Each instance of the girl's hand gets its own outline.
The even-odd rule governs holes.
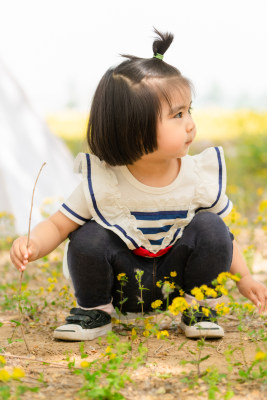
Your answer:
[[[265,286],[259,282],[253,279],[251,275],[245,275],[243,278],[242,277],[238,283],[237,281],[237,285],[239,292],[254,303],[258,309],[260,313],[267,310],[267,290]]]
[[[27,237],[18,237],[13,243],[12,247],[10,251],[10,258],[15,267],[21,272],[25,270],[28,263],[30,261],[37,259],[39,251],[39,248],[36,242],[32,240],[29,241],[29,245],[27,250]]]

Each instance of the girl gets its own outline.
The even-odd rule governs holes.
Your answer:
[[[188,156],[188,150],[196,135],[196,128],[191,115],[192,93],[192,83],[181,74],[179,70],[163,61],[163,56],[173,40],[173,34],[163,34],[155,30],[157,37],[153,44],[153,57],[146,59],[125,55],[126,60],[106,72],[97,87],[91,107],[87,138],[91,154],[81,154],[76,158],[75,171],[82,172],[82,182],[55,214],[35,227],[27,250],[25,236],[14,241],[11,251],[11,260],[18,270],[23,271],[28,263],[49,253],[69,236],[70,240],[67,253],[68,267],[75,291],[78,307],[71,310],[65,324],[54,331],[54,338],[66,340],[91,340],[111,330],[111,313],[120,302],[118,274],[126,274],[128,281],[124,289],[124,297],[128,299],[123,305],[123,312],[140,312],[138,283],[135,277],[137,268],[143,272],[142,285],[149,290],[144,291],[144,311],[150,311],[152,302],[163,297],[157,283],[174,271],[176,287],[182,288],[189,304],[194,300],[191,290],[204,284],[212,288],[211,282],[222,272],[240,273],[242,279],[237,283],[239,291],[263,311],[267,304],[267,291],[264,286],[253,279],[231,234],[222,219],[231,211],[232,205],[225,193],[226,185],[226,171],[222,148],[209,148],[197,156]],[[187,337],[221,337],[225,333],[219,325],[205,316],[200,307],[193,324],[185,314],[182,318],[181,327]],[[209,306],[214,308],[215,299],[207,299]],[[180,295],[177,290],[170,295],[170,300]]]

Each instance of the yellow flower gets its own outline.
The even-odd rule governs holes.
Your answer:
[[[254,361],[260,361],[266,359],[267,359],[267,354],[261,351],[258,351],[256,354],[254,359],[256,360]]]
[[[166,330],[161,331],[157,332],[156,337],[157,335],[157,339],[160,339],[164,337],[168,337],[169,335],[168,331]]]
[[[189,306],[187,302],[184,297],[177,297],[173,299],[172,303],[168,308],[170,312],[174,315],[178,315],[181,312],[185,311]]]
[[[157,281],[159,282],[156,282],[156,286],[160,288],[161,288],[161,284],[162,286],[161,281]]]
[[[12,374],[12,378],[18,380],[24,377],[25,377],[25,373],[23,369],[16,367],[13,370]]]
[[[48,280],[50,283],[54,283],[52,282],[57,283],[57,278],[54,277],[54,278],[49,277]]]
[[[152,324],[148,322],[149,323],[145,323],[145,328],[146,330],[150,330],[154,327],[153,326]]]
[[[210,288],[207,288],[205,292],[206,296],[207,296],[215,298],[217,297],[217,293],[214,289]]]
[[[108,346],[105,351],[106,353],[110,353],[112,349],[111,350],[111,346]]]
[[[116,354],[115,353],[111,353],[109,356],[109,360],[110,358],[111,360],[115,358],[116,358]]]
[[[143,336],[148,337],[150,336],[150,332],[147,330],[146,329],[143,333]]]
[[[90,363],[87,361],[81,361],[80,366],[82,367],[80,368],[85,368],[89,367]]]
[[[260,203],[259,208],[259,212],[262,213],[266,210],[267,210],[267,200],[262,200]]]
[[[243,306],[247,311],[254,311],[255,310],[255,306],[253,304],[249,303],[244,303]]]
[[[54,283],[53,285],[52,283],[47,289],[48,292],[51,292],[55,287]]]
[[[222,285],[217,285],[215,289],[217,291],[224,295],[228,295],[228,290]]]
[[[185,292],[181,289],[179,291],[180,296],[183,296]]]
[[[112,319],[112,323],[115,324],[120,324],[120,320],[113,317]]]
[[[263,195],[264,191],[265,190],[261,187],[260,186],[257,190],[257,194],[259,197]]]
[[[126,274],[125,273],[121,273],[117,275],[117,280],[120,281],[122,277],[126,276]]]
[[[175,271],[174,271],[170,273],[171,278],[172,277],[176,277],[177,276],[177,272]]]
[[[41,287],[39,289],[39,295],[42,295],[44,293],[44,289],[45,288]]]
[[[0,364],[4,364],[2,365],[6,364],[6,361],[4,357],[0,355]]]
[[[238,276],[234,275],[229,272],[222,272],[224,273],[220,273],[216,279],[218,283],[218,284],[222,285],[220,284],[225,284],[228,278],[236,282],[237,282],[241,279]]]
[[[210,310],[208,308],[202,307],[202,311],[204,314],[204,315],[208,317],[210,313]]]
[[[153,302],[152,301],[151,306],[154,310],[155,309],[159,308],[162,304],[163,302],[161,300],[157,300]]]
[[[11,376],[8,371],[4,369],[0,369],[0,381],[4,381],[4,382],[9,380],[10,378],[11,380]]]
[[[204,299],[204,295],[200,289],[201,288],[196,287],[191,290],[191,294],[198,300],[199,300],[199,301]]]
[[[138,336],[137,335],[135,328],[132,328],[131,335],[132,333],[132,339],[134,339]]]
[[[224,302],[220,303],[217,303],[217,306],[216,304],[215,309],[220,316],[222,316],[229,313],[230,309],[230,308],[224,305]]]
[[[172,289],[175,289],[175,283],[173,281],[170,285],[171,290]]]

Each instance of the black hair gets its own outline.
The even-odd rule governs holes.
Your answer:
[[[98,85],[93,98],[87,130],[87,140],[91,152],[111,166],[131,164],[139,159],[145,154],[151,153],[157,149],[157,122],[161,114],[161,103],[164,98],[171,107],[171,96],[174,90],[182,91],[184,87],[192,88],[191,82],[181,74],[178,69],[155,57],[149,58],[141,58],[130,55],[121,55],[127,59],[117,66],[107,70]],[[162,33],[154,29],[157,36],[153,43],[153,53],[164,55],[173,40],[173,35],[169,33]]]

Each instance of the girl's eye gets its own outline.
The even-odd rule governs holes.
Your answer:
[[[179,113],[175,115],[175,118],[182,118],[182,112],[179,112]]]
[[[193,108],[191,107],[189,107],[188,112],[190,115],[192,112]]]

